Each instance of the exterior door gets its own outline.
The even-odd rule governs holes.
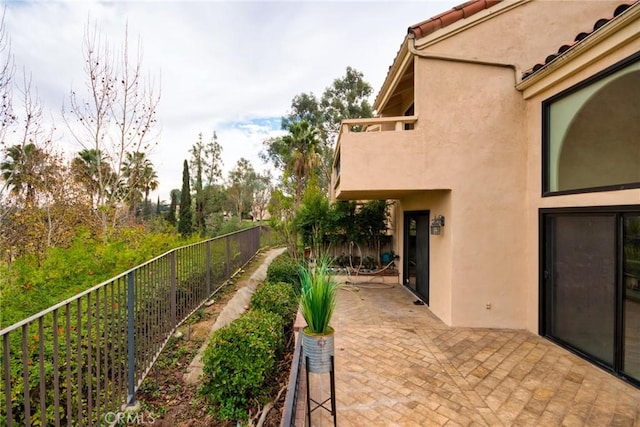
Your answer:
[[[403,283],[408,287],[423,301],[428,305],[429,303],[429,211],[421,211],[417,212],[405,212],[404,217],[404,272]]]
[[[622,333],[623,345],[621,369],[624,374],[629,376],[640,382],[640,213],[624,215],[622,227],[623,233],[623,263],[622,280],[623,302]]]
[[[541,333],[634,383],[640,382],[640,212],[616,212],[612,211],[589,212],[582,210],[543,214],[543,243],[544,253],[542,277]]]

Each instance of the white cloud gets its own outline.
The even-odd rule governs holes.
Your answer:
[[[167,199],[169,190],[180,186],[183,161],[201,131],[207,139],[215,129],[223,148],[224,169],[229,170],[241,156],[248,158],[257,170],[265,169],[258,157],[264,139],[277,134],[278,118],[286,113],[294,95],[303,92],[312,92],[318,95],[349,66],[359,69],[377,92],[409,26],[450,8],[460,1],[366,2],[320,1],[308,2],[195,2],[68,2],[7,2],[6,23],[17,67],[30,73],[46,108],[56,117],[72,86],[79,89],[84,85],[82,39],[88,19],[95,20],[101,31],[116,45],[122,43],[125,27],[128,23],[130,50],[140,36],[143,47],[143,64],[151,77],[161,81],[162,96],[158,112],[160,137],[152,158],[160,175],[160,198]],[[64,124],[56,118],[56,126],[64,132]],[[275,126],[258,119],[275,119]],[[62,134],[61,141],[68,141],[68,136]]]

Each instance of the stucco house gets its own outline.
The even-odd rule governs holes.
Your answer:
[[[344,121],[335,150],[331,193],[335,200],[393,199],[394,249],[400,256],[400,280],[447,325],[525,329],[543,335],[638,386],[640,379],[640,1],[473,0],[409,28],[375,102],[376,118]]]

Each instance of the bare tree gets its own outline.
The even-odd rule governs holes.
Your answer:
[[[121,202],[129,197],[126,186],[122,186],[123,178],[123,168],[127,152],[136,152],[148,154],[156,143],[151,131],[156,122],[156,111],[160,98],[160,92],[156,91],[153,82],[143,77],[141,43],[139,38],[135,56],[129,55],[128,30],[125,26],[124,41],[120,50],[116,54],[95,24],[92,28],[88,23],[86,28],[83,46],[86,79],[84,98],[73,89],[70,93],[68,111],[63,106],[63,117],[71,133],[79,145],[85,150],[93,150],[102,154],[97,160],[109,162],[109,169],[97,164],[97,211],[105,231],[110,222],[114,226],[118,217],[118,208]],[[106,169],[113,172],[103,173]]]
[[[214,130],[210,142],[206,144],[203,141],[203,134],[199,133],[197,142],[193,145],[189,151],[191,155],[189,162],[190,167],[194,174],[191,184],[195,191],[195,210],[197,226],[201,233],[204,233],[206,227],[205,220],[207,215],[206,208],[213,194],[211,190],[215,184],[221,177],[222,160],[221,158],[222,146],[218,143],[216,133]]]
[[[271,172],[267,170],[262,174],[257,174],[255,185],[253,191],[253,203],[251,207],[251,211],[254,219],[260,221],[264,220],[264,216],[267,211],[269,203],[271,200],[271,196],[273,188],[272,183],[273,178]]]
[[[10,52],[10,42],[6,31],[5,22],[6,7],[3,11],[2,18],[0,22],[0,112],[0,144],[5,144],[5,136],[8,128],[16,119],[13,113],[12,106],[12,90],[11,86],[14,70],[13,58]]]
[[[12,106],[12,80],[14,72],[13,58],[10,52],[10,42],[6,31],[5,22],[5,17],[6,7],[4,8],[0,25],[0,122],[0,147],[3,152],[3,159],[6,155],[5,149],[7,145],[6,137],[9,129],[16,121]],[[5,197],[9,184],[7,180],[3,180],[0,184],[0,201]],[[6,209],[0,207],[0,219],[5,215]]]
[[[52,136],[54,128],[46,129],[43,123],[43,109],[36,90],[32,90],[31,76],[23,72],[23,87],[19,89],[21,96],[21,105],[19,117],[19,127],[12,130],[11,145],[3,149],[4,159],[0,164],[4,184],[8,190],[8,194],[3,203],[0,241],[10,252],[9,259],[13,256],[27,253],[41,257],[45,253],[46,249],[62,242],[68,242],[74,236],[77,225],[84,216],[83,206],[75,196],[82,193],[73,190],[68,181],[67,170],[60,154],[55,151]]]
[[[250,209],[253,203],[254,190],[257,179],[257,175],[251,163],[245,158],[240,158],[237,162],[235,167],[229,172],[228,185],[227,191],[231,202],[232,202],[238,218],[240,220],[247,209]]]

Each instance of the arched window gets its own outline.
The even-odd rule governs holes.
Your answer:
[[[544,194],[615,190],[640,187],[640,53],[591,78],[543,103],[544,143],[543,160]]]

